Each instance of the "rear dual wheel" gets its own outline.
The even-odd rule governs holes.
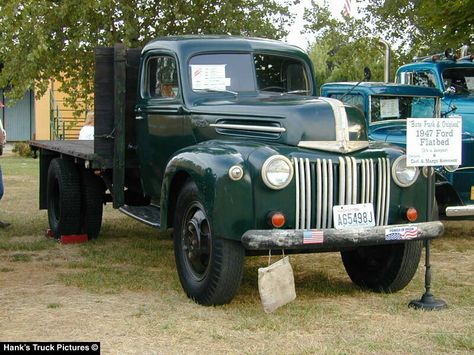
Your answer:
[[[50,228],[54,237],[58,239],[63,235],[81,234],[83,233],[87,234],[89,239],[93,239],[97,238],[101,227],[103,208],[103,199],[104,189],[102,181],[90,171],[86,170],[80,172],[72,161],[60,158],[57,158],[52,160],[48,170],[47,187],[47,199],[48,217]]]
[[[47,204],[49,225],[54,237],[58,239],[63,235],[77,234],[80,230],[81,197],[80,188],[80,179],[76,168],[73,162],[64,159],[56,158],[51,161],[48,171],[47,188]]]

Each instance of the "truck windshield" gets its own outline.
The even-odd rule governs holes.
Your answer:
[[[449,88],[453,88],[453,94],[458,95],[474,95],[474,68],[466,68],[449,68],[444,70],[442,74],[443,79],[443,83],[445,87],[445,90]]]
[[[371,96],[371,111],[370,118],[372,123],[385,120],[413,118],[423,118],[438,117],[436,110],[437,107],[436,102],[436,98],[432,97],[414,97],[392,96]]]
[[[189,73],[191,80],[192,90],[196,92],[204,92],[211,93],[216,91],[234,93],[264,91],[285,94],[293,94],[308,95],[311,91],[309,76],[306,67],[302,61],[292,58],[281,56],[266,54],[237,53],[221,54],[207,54],[197,55],[191,58],[189,65]]]

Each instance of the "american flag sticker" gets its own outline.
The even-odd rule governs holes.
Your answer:
[[[407,240],[415,238],[418,236],[418,228],[415,226],[408,226],[404,227],[399,227],[389,228],[385,230],[385,240]]]
[[[303,244],[320,244],[324,242],[324,235],[322,230],[304,230],[303,233]]]

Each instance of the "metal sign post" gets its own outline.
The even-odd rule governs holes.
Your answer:
[[[451,165],[460,165],[462,153],[462,118],[459,116],[446,118],[411,118],[407,119],[407,166],[413,166],[422,167],[426,168],[428,196],[435,196],[435,175],[434,166]],[[409,303],[409,307],[417,309],[432,310],[439,310],[447,307],[446,301],[440,299],[436,299],[431,292],[430,240],[424,241],[425,251],[425,291],[420,300],[414,300]],[[432,215],[434,204],[434,199],[429,198],[427,202],[427,210],[428,216]]]
[[[447,303],[443,300],[439,299],[435,299],[431,292],[431,276],[430,253],[430,240],[428,239],[424,241],[425,251],[425,291],[420,300],[413,300],[409,303],[409,307],[417,309],[430,310],[439,310],[447,308]],[[428,196],[434,196],[434,167],[427,167],[428,175],[428,181],[427,188],[429,193]],[[427,208],[428,214],[433,208],[433,200],[428,199],[427,204]]]

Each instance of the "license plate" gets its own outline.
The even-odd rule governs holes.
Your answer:
[[[333,211],[334,225],[336,229],[346,229],[358,227],[366,227],[375,226],[375,219],[373,206],[370,202],[365,204],[341,205],[333,206]]]

